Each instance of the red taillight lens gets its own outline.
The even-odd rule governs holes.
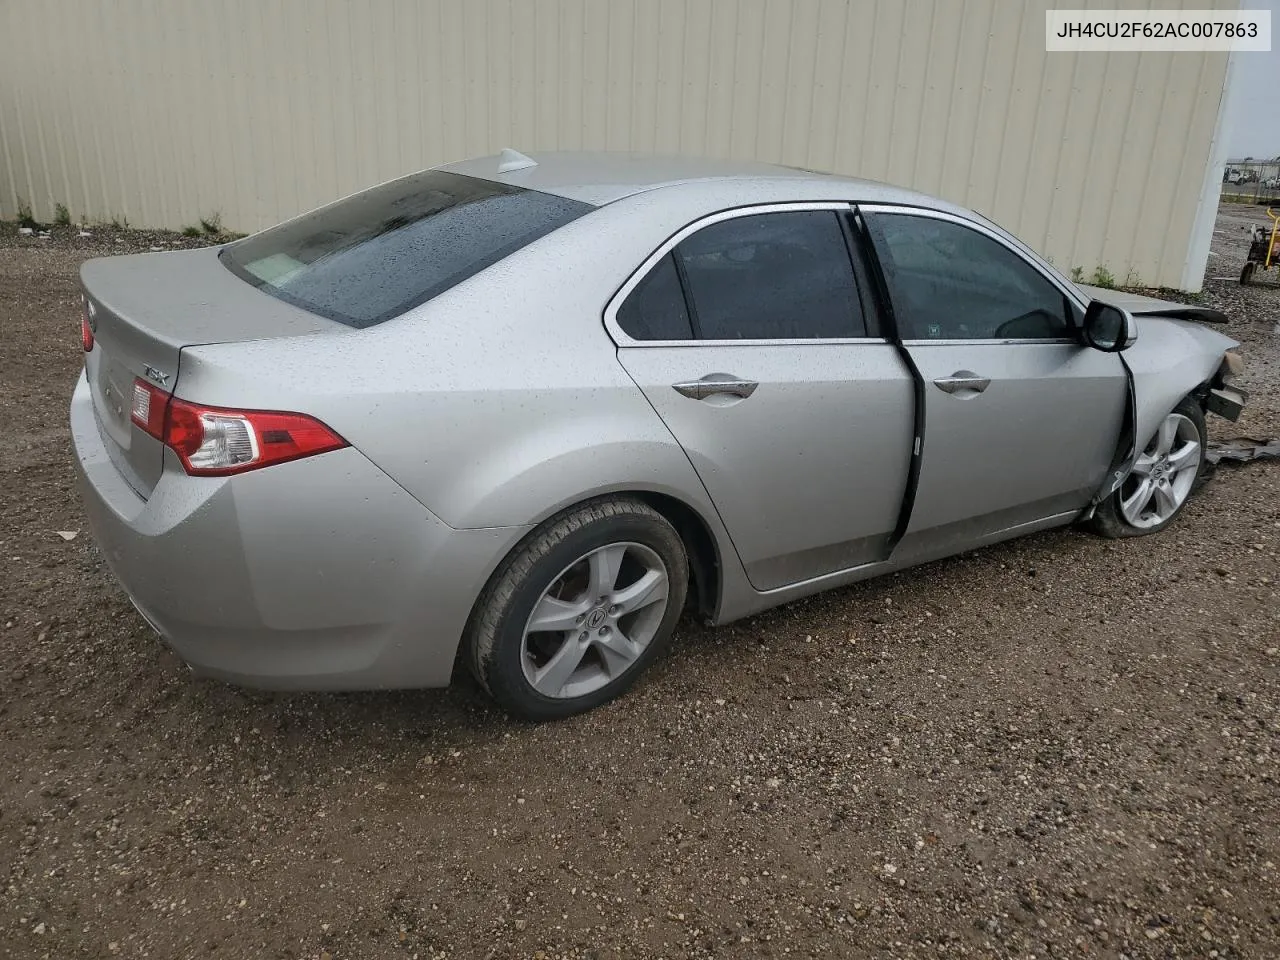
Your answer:
[[[81,328],[82,346],[85,353],[90,352],[94,346],[94,332],[90,320],[90,306],[87,298],[82,297],[82,307]]]
[[[167,395],[139,378],[134,385],[133,422],[176,452],[187,474],[211,476],[230,475],[346,447],[346,441],[316,419],[301,414],[269,411],[244,411],[201,406]]]

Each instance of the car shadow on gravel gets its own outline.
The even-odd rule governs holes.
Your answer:
[[[713,699],[731,689],[733,679],[748,674],[762,655],[772,659],[771,667],[785,685],[785,648],[794,643],[862,642],[869,652],[872,644],[931,619],[954,596],[990,588],[992,579],[1014,585],[1062,576],[1075,562],[1086,562],[1101,549],[1139,548],[1138,543],[1110,544],[1077,527],[1064,527],[992,545],[800,599],[724,626],[708,626],[691,615],[684,616],[670,645],[632,689],[596,713],[625,710],[627,701],[640,703],[649,698],[667,699],[662,690],[671,687],[687,693],[690,677],[705,679],[695,695]],[[305,716],[309,734],[340,750],[381,728],[398,730],[409,741],[448,748],[464,740],[474,744],[498,738],[518,737],[545,724],[512,718],[495,706],[459,659],[448,688],[419,690],[380,690],[343,693],[259,691],[192,674],[167,647],[161,647],[165,673],[176,672],[189,693],[191,710],[207,714],[212,728],[223,713],[241,713],[256,725],[287,728]],[[137,618],[138,633],[154,636],[145,622]],[[556,723],[590,723],[590,715]]]
[[[632,690],[602,710],[618,709],[623,701],[653,695],[691,669],[706,668],[722,680],[740,675],[756,654],[787,644],[799,630],[818,630],[834,621],[850,625],[850,632],[871,635],[912,615],[905,601],[930,602],[930,594],[973,588],[965,582],[991,566],[1008,570],[1008,561],[1040,558],[1051,566],[1072,553],[1072,545],[1090,540],[1086,533],[1071,528],[1035,534],[1012,543],[1001,543],[801,599],[724,626],[708,626],[689,614],[681,620],[673,641]],[[258,726],[288,727],[300,717],[307,717],[308,734],[335,746],[360,740],[370,729],[393,728],[415,743],[451,746],[462,737],[473,743],[514,736],[544,724],[512,718],[496,707],[460,660],[455,666],[449,688],[344,692],[272,692],[243,687],[191,673],[138,616],[137,633],[151,636],[159,647],[157,669],[176,674],[189,693],[192,710],[207,714],[213,728],[222,713],[237,712]],[[803,640],[813,642],[813,633],[806,633]]]

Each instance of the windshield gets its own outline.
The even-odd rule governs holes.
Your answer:
[[[220,252],[220,260],[237,275],[270,294],[309,311],[360,329],[381,323],[427,301],[541,237],[593,209],[589,204],[504,184],[438,171],[424,171],[375,187],[229,245]]]

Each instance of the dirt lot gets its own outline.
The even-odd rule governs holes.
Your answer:
[[[0,958],[737,957],[1280,957],[1280,466],[1223,468],[1174,528],[1155,538],[1110,543],[1073,530],[1041,535],[789,606],[721,630],[683,627],[671,654],[623,701],[571,722],[533,727],[504,720],[464,680],[449,691],[355,696],[264,696],[192,679],[133,611],[100,562],[73,489],[65,409],[79,366],[75,269],[84,258],[173,238],[21,238],[0,226]],[[1280,434],[1280,291],[1213,282],[1205,298],[1227,308],[1250,365],[1251,409],[1238,426],[1216,421],[1218,436]],[[1221,218],[1209,275],[1238,273],[1243,238],[1237,210]]]

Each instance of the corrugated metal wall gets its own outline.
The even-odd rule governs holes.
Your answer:
[[[44,221],[64,202],[74,217],[178,228],[218,211],[227,227],[249,232],[367,185],[440,162],[501,149],[629,149],[755,158],[881,179],[933,192],[980,210],[1013,230],[1064,268],[1106,266],[1114,275],[1170,285],[1182,283],[1227,64],[1227,54],[1045,54],[1045,2],[1014,0],[286,0],[0,0],[0,216],[13,217],[20,198]],[[1185,6],[1236,8],[1231,0],[1190,0]]]

